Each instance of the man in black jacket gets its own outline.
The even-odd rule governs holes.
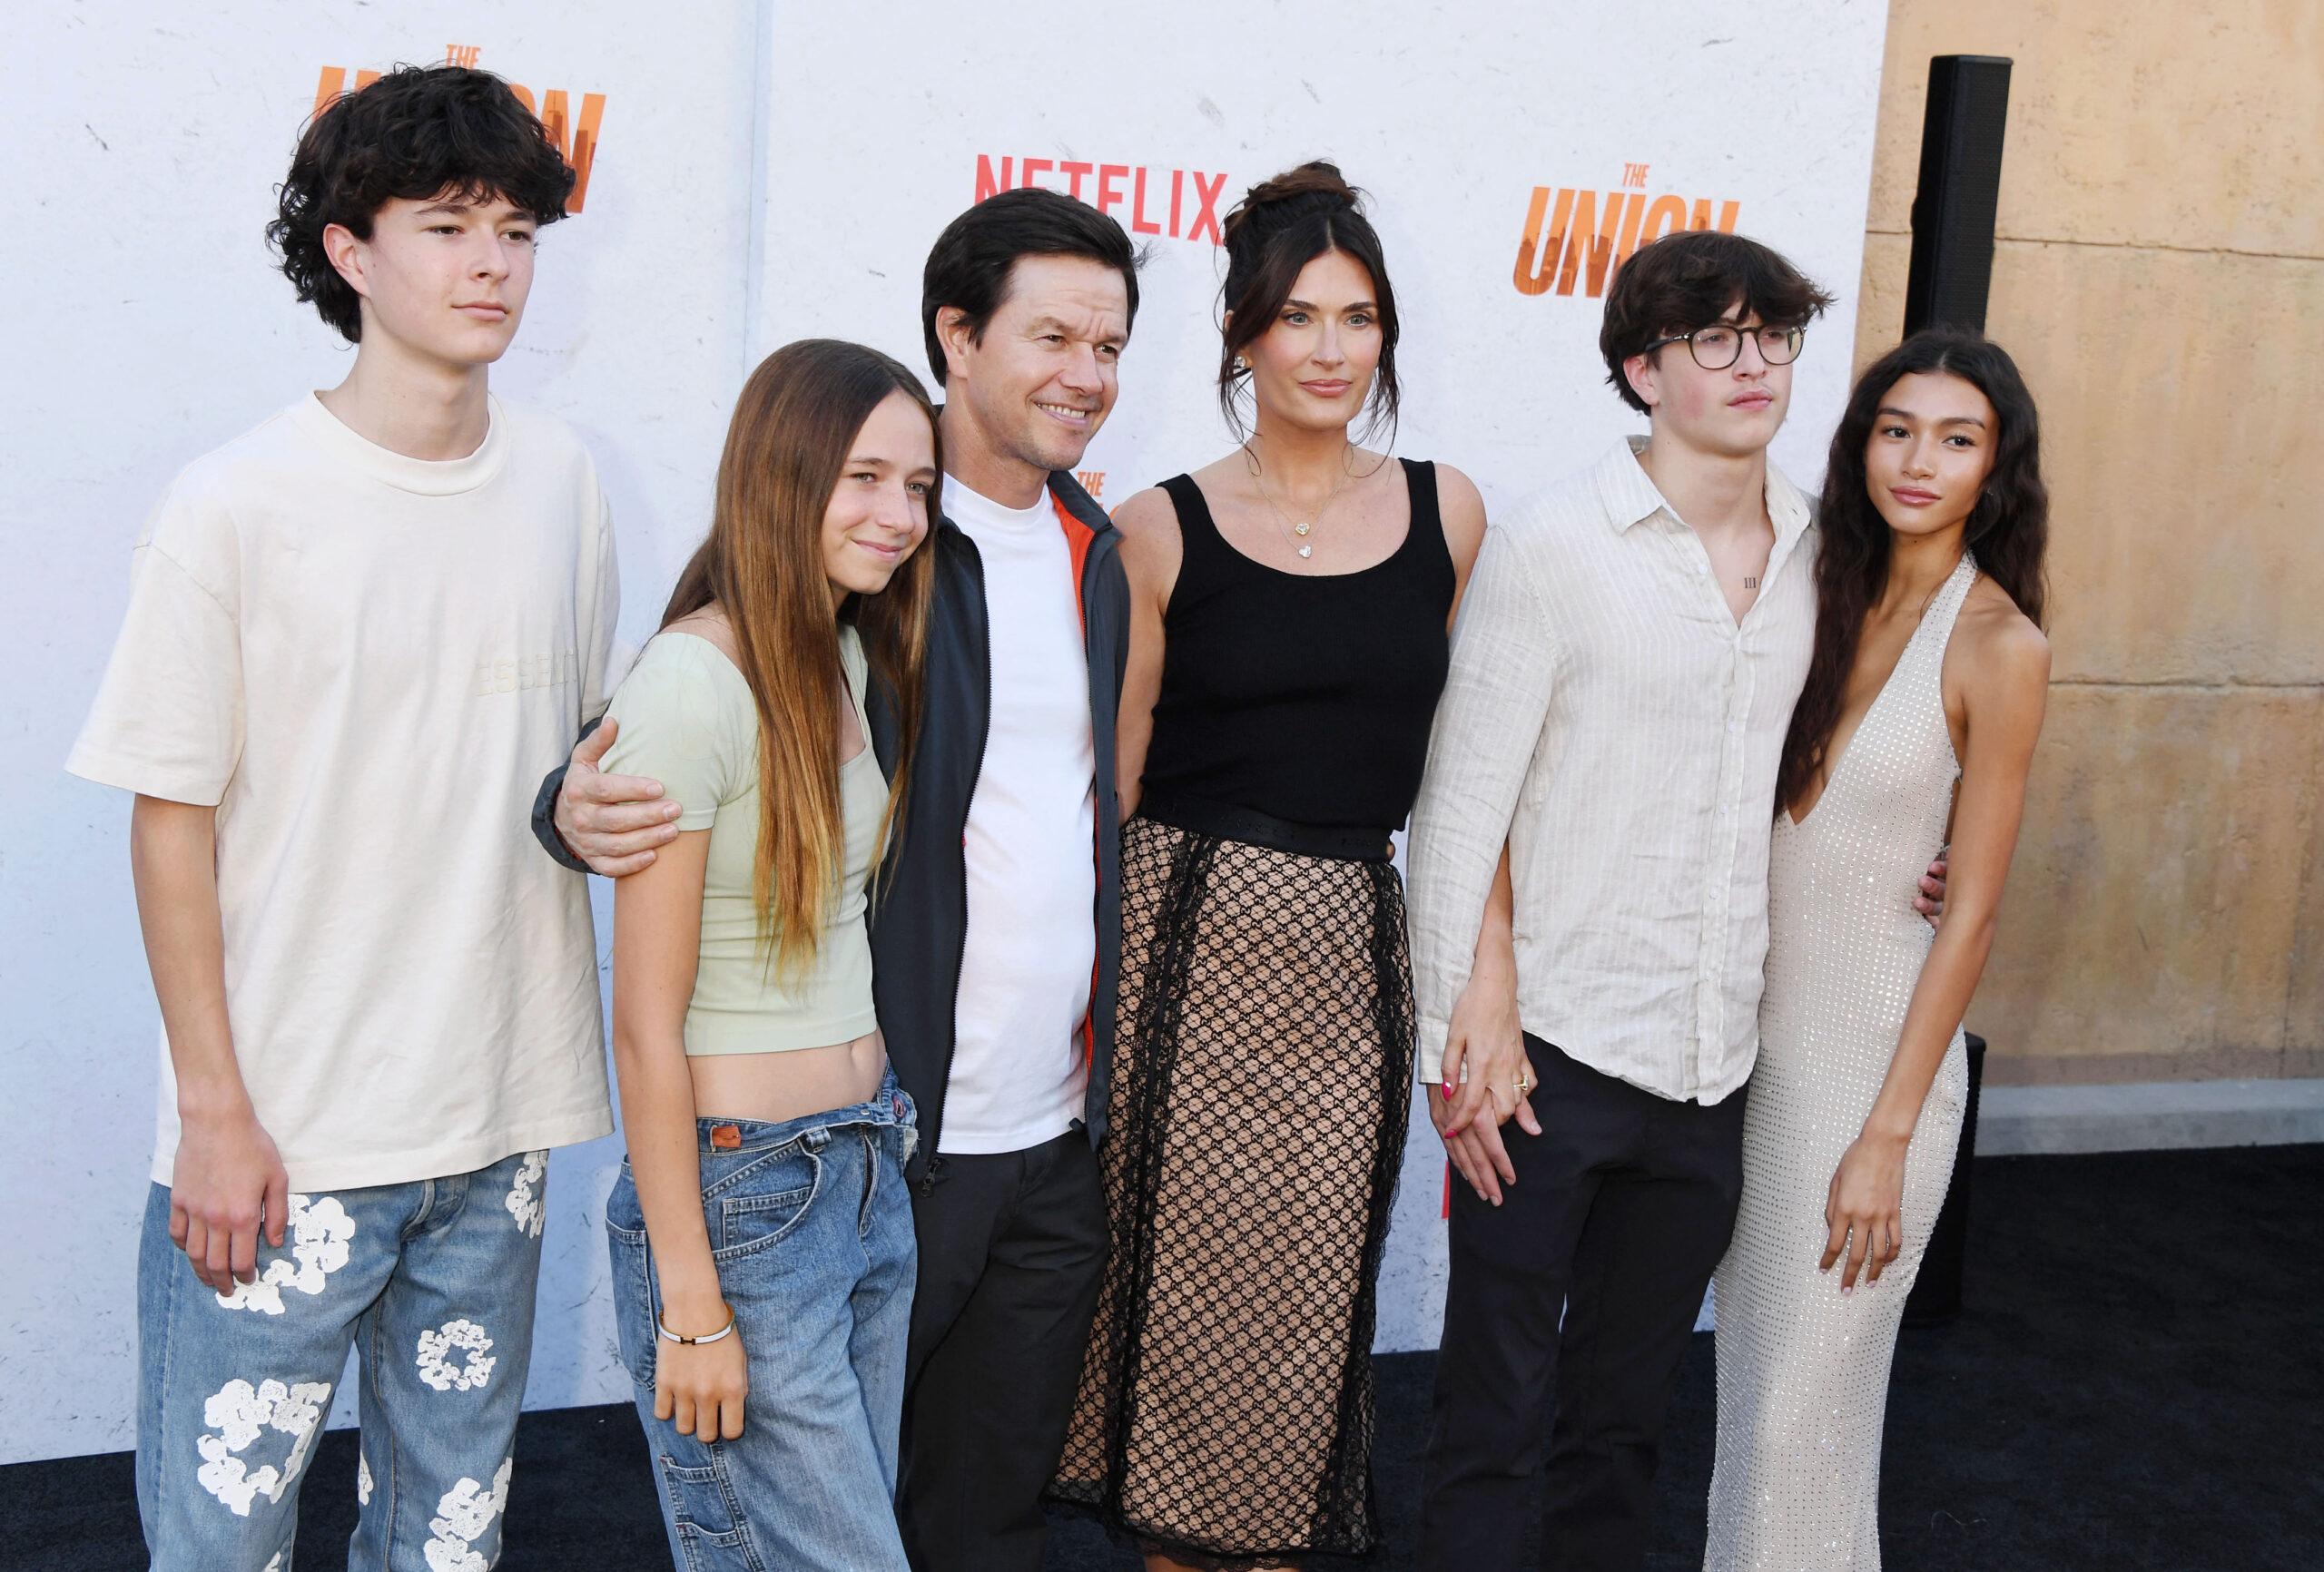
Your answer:
[[[921,1255],[905,1396],[899,1510],[907,1547],[919,1572],[1039,1567],[1046,1533],[1039,1500],[1061,1448],[1098,1288],[1107,1233],[1093,1148],[1103,1135],[1120,927],[1113,732],[1128,644],[1128,596],[1110,522],[1070,475],[1115,401],[1117,365],[1137,307],[1137,255],[1117,221],[1062,194],[1028,188],[990,198],[956,219],[933,247],[924,275],[922,325],[931,368],[945,385],[943,515],[929,545],[937,555],[923,710],[904,806],[872,921],[875,997],[891,1065],[918,1109],[921,1146],[909,1171]],[[535,829],[559,861],[616,877],[646,865],[677,812],[650,781],[597,772],[611,726],[576,746],[570,769],[545,782]],[[890,769],[901,742],[893,707],[874,691],[872,742]]]

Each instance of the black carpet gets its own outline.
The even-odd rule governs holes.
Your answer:
[[[2324,1555],[2324,1145],[1979,1161],[1963,1316],[1947,1327],[1903,1334],[1889,1408],[1881,1520],[1888,1572],[2318,1572]],[[643,1447],[631,1409],[609,1407],[528,1414],[519,1433],[504,1570],[653,1568],[665,1562]],[[113,1455],[0,1468],[0,1567],[34,1572],[117,1572],[143,1566],[127,1456]],[[1651,1566],[1659,1572],[1699,1568],[1714,1419],[1712,1339],[1702,1334],[1685,1366],[1663,1464]],[[1381,1437],[1375,1469],[1392,1568],[1410,1566],[1432,1356],[1411,1353],[1380,1360]],[[338,1567],[354,1518],[355,1436],[350,1430],[325,1438],[306,1472],[297,1572]],[[1137,1566],[1088,1522],[1060,1519],[1047,1565],[1051,1572]]]

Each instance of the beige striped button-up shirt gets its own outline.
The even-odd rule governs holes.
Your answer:
[[[1643,439],[1629,439],[1584,473],[1530,501],[1489,531],[1465,596],[1412,831],[1410,911],[1424,1082],[1439,1081],[1450,1010],[1467,981],[1486,899],[1504,839],[1512,850],[1520,1015],[1523,1027],[1590,1066],[1668,1098],[1716,1104],[1745,1083],[1754,1064],[1768,926],[1768,861],[1779,752],[1813,649],[1815,542],[1806,499],[1769,465],[1765,502],[1777,535],[1758,600],[1738,624],[1700,540],[1664,500],[1636,458]]]

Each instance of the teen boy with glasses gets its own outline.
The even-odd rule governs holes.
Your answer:
[[[1541,1566],[1598,1572],[1642,1567],[1660,1431],[1680,1358],[1739,1201],[1742,1105],[1756,1051],[1776,767],[1815,639],[1814,533],[1806,498],[1767,459],[1790,402],[1792,361],[1829,297],[1768,247],[1719,232],[1683,232],[1639,249],[1610,289],[1600,341],[1610,383],[1650,426],[1490,531],[1463,607],[1413,832],[1411,904],[1423,1079],[1435,1121],[1462,1174],[1450,1217],[1451,1273],[1425,1476],[1421,1565],[1465,1571],[1520,1565],[1549,1411],[1555,1410],[1541,1508]]]

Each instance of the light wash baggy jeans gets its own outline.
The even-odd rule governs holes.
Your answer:
[[[703,1118],[697,1131],[703,1206],[722,1293],[732,1309],[749,1369],[743,1435],[706,1443],[654,1417],[659,1291],[630,1167],[624,1163],[606,1207],[621,1354],[633,1380],[674,1561],[680,1572],[904,1572],[906,1563],[893,1511],[909,1316],[916,1272],[916,1240],[902,1170],[916,1138],[913,1107],[891,1074],[872,1101],[779,1123]]]
[[[301,1473],[321,1432],[350,1343],[360,1351],[359,1516],[346,1564],[357,1572],[486,1572],[498,1557],[513,1439],[527,1378],[540,1258],[547,1153],[533,1151],[450,1178],[290,1195],[283,1249],[260,1244],[257,1280],[222,1296],[202,1283],[169,1237],[170,1188],[152,1185],[141,1240],[139,1272],[140,1403],[136,1472],[140,1514],[154,1572],[289,1572]]]

